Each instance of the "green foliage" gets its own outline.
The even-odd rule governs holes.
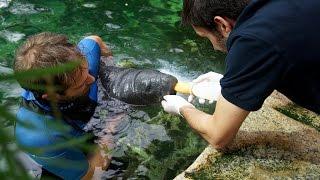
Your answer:
[[[9,59],[13,59],[15,49],[17,48],[17,45],[13,43],[5,43],[5,41],[0,38],[0,63],[11,64],[11,61],[10,63]]]
[[[192,49],[189,51],[194,52],[195,52],[199,50],[197,43],[193,40],[188,39],[184,41],[183,44],[188,46]]]
[[[15,144],[13,135],[7,131],[6,132],[6,127],[4,126],[4,122],[9,121],[14,122],[16,118],[15,117],[15,116],[8,111],[7,107],[0,105],[0,125],[1,123],[0,130],[0,178],[3,179],[31,179],[19,162],[15,159],[15,155],[18,151],[17,145]]]
[[[81,62],[79,61],[74,61],[76,62],[72,62],[49,68],[42,69],[34,69],[31,71],[17,72],[13,74],[2,75],[0,78],[0,81],[11,80],[15,79],[19,81],[19,80],[22,81],[32,79],[36,79],[40,77],[42,78],[48,76],[52,76],[52,75],[64,73],[72,70],[79,65],[80,65]]]
[[[5,132],[3,128],[0,128],[0,135],[1,139],[0,144],[0,155],[1,153],[0,160],[0,178],[3,179],[31,179],[30,177],[23,168],[20,164],[14,157],[18,150],[15,144],[14,143],[10,143],[8,142],[12,142],[13,137],[9,135]],[[3,114],[2,118],[6,118],[8,116]],[[2,106],[0,106],[0,110],[4,110]]]

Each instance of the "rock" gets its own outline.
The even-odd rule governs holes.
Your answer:
[[[278,179],[285,178],[308,179],[320,179],[320,135],[319,130],[316,130],[320,122],[319,115],[295,105],[289,100],[276,91],[266,101],[263,107],[258,111],[250,114],[241,127],[234,141],[225,152],[219,152],[209,145],[190,167],[184,172],[176,177],[175,180],[188,179]],[[307,117],[311,119],[306,123],[298,119],[293,119],[280,112],[279,109],[285,110],[289,107],[291,108],[289,112],[300,115],[295,117]]]

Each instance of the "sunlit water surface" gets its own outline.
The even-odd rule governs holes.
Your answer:
[[[44,1],[31,0],[27,1],[18,0],[12,1],[0,0],[0,73],[11,73],[15,49],[29,36],[40,32],[47,31],[65,34],[75,43],[85,36],[95,34],[101,36],[112,50],[115,62],[120,66],[127,66],[141,68],[150,68],[174,75],[181,81],[189,81],[201,74],[210,71],[223,72],[224,68],[223,55],[213,51],[209,42],[197,37],[191,29],[181,27],[179,15],[183,4],[180,0],[142,0],[136,1],[130,0],[88,1],[79,0],[71,1],[60,1],[56,0]],[[92,131],[99,139],[96,143],[108,144],[112,149],[113,160],[109,169],[103,173],[105,178],[122,178],[169,179],[174,177],[194,161],[207,144],[198,135],[191,130],[184,120],[164,113],[159,105],[144,107],[134,107],[110,98],[100,88],[99,97],[100,104],[86,129]],[[7,105],[14,113],[17,109],[18,97],[21,90],[15,82],[0,82],[0,103]],[[198,106],[208,112],[213,112],[213,106]],[[8,128],[12,127],[8,121]]]

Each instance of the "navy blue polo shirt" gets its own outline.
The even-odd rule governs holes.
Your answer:
[[[243,11],[237,20],[234,30],[231,32],[227,42],[228,53],[226,59],[226,73],[221,82],[223,97],[235,105],[249,111],[254,111],[260,109],[265,99],[275,90],[277,90],[296,103],[317,113],[320,114],[320,26],[318,19],[320,16],[320,0],[252,0],[249,4]]]

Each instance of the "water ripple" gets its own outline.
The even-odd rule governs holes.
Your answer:
[[[14,42],[14,43],[19,41],[20,40],[25,37],[25,34],[17,32],[13,32],[6,30],[2,30],[4,31],[0,31],[0,37],[4,38],[5,39],[10,42]]]
[[[113,19],[112,14],[114,13],[111,11],[107,11],[109,10],[105,11],[105,14],[108,18]]]
[[[107,28],[116,30],[121,28],[121,26],[115,24],[109,23],[107,23],[106,26]]]
[[[82,5],[84,6],[82,7],[91,8],[96,8],[97,7],[96,4],[92,3],[87,3]]]
[[[4,8],[8,7],[11,1],[12,0],[0,0],[0,9],[3,8]]]

